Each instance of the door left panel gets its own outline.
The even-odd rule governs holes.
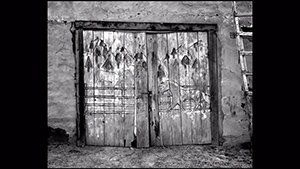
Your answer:
[[[135,109],[134,105],[135,95],[134,72],[135,68],[135,63],[133,57],[135,49],[134,45],[132,45],[133,34],[129,33],[108,31],[87,31],[83,31],[84,74],[85,92],[85,113],[86,143],[89,145],[124,146],[129,147],[134,139],[134,115]]]

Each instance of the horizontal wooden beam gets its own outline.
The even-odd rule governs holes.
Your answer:
[[[251,51],[241,51],[241,54],[247,56],[252,55],[253,52]]]
[[[239,32],[237,33],[241,36],[252,36],[252,32]]]
[[[84,30],[108,30],[119,31],[117,30],[124,31],[149,31],[149,33],[153,32],[154,31],[166,31],[170,32],[174,31],[178,32],[179,31],[187,32],[196,31],[213,31],[211,30],[217,31],[217,25],[215,24],[209,24],[187,23],[165,23],[143,22],[118,22],[98,21],[75,21],[74,24],[76,29],[80,28]]]
[[[251,91],[247,91],[246,93],[251,96],[253,95],[253,92]]]
[[[245,75],[248,76],[253,76],[253,73],[251,72],[246,72]]]
[[[252,17],[253,16],[252,12],[246,12],[244,13],[235,13],[234,16],[237,17]]]

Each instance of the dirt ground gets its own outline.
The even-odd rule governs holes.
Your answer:
[[[155,168],[214,168],[218,167],[227,168],[252,168],[252,150],[239,147],[227,147],[204,145],[192,145],[178,146],[162,147],[140,148],[105,147],[87,146],[83,147],[79,147],[72,145],[60,144],[52,144],[48,146],[48,168],[61,168],[65,167],[84,168]]]

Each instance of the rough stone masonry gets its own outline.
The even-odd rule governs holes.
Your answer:
[[[224,144],[246,142],[250,140],[249,132],[249,117],[244,108],[245,101],[242,89],[243,84],[240,66],[238,60],[238,56],[236,40],[230,37],[230,33],[235,31],[234,27],[232,7],[231,1],[144,1],[140,2],[136,1],[121,1],[117,2],[111,1],[83,2],[63,1],[49,1],[48,4],[48,126],[64,129],[68,134],[72,140],[74,140],[76,124],[76,110],[74,77],[75,69],[75,61],[72,46],[72,35],[69,30],[71,26],[71,22],[76,20],[97,21],[147,22],[191,23],[212,23],[218,25],[218,52],[220,52],[221,84],[221,107],[219,127]],[[252,12],[252,1],[237,2],[239,12]],[[247,19],[243,22],[245,25],[252,24],[252,19]],[[252,44],[246,41],[246,48],[252,48]]]

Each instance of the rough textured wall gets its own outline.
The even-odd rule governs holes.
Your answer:
[[[48,125],[54,128],[62,128],[66,130],[69,135],[75,135],[75,123],[76,115],[75,96],[74,78],[75,66],[75,62],[73,53],[72,48],[71,34],[69,30],[71,24],[60,24],[48,22]]]
[[[139,22],[163,22],[186,23],[213,23],[218,24],[219,51],[221,55],[220,63],[221,67],[221,133],[226,140],[236,141],[240,142],[249,141],[248,120],[248,116],[245,112],[242,106],[243,100],[241,71],[238,59],[236,40],[230,38],[229,33],[235,31],[233,21],[231,1],[148,1],[138,2],[132,1],[128,2],[124,1],[73,2],[71,1],[59,2],[49,1],[48,4],[48,122],[50,126],[56,126],[67,130],[72,136],[75,132],[75,119],[76,115],[75,108],[75,91],[73,79],[75,70],[74,67],[74,57],[72,51],[71,33],[69,31],[71,21],[82,20],[116,21]],[[239,7],[238,10],[242,12],[247,12],[252,11],[252,2],[244,1],[246,2],[238,2]],[[246,24],[252,21],[246,20]]]

